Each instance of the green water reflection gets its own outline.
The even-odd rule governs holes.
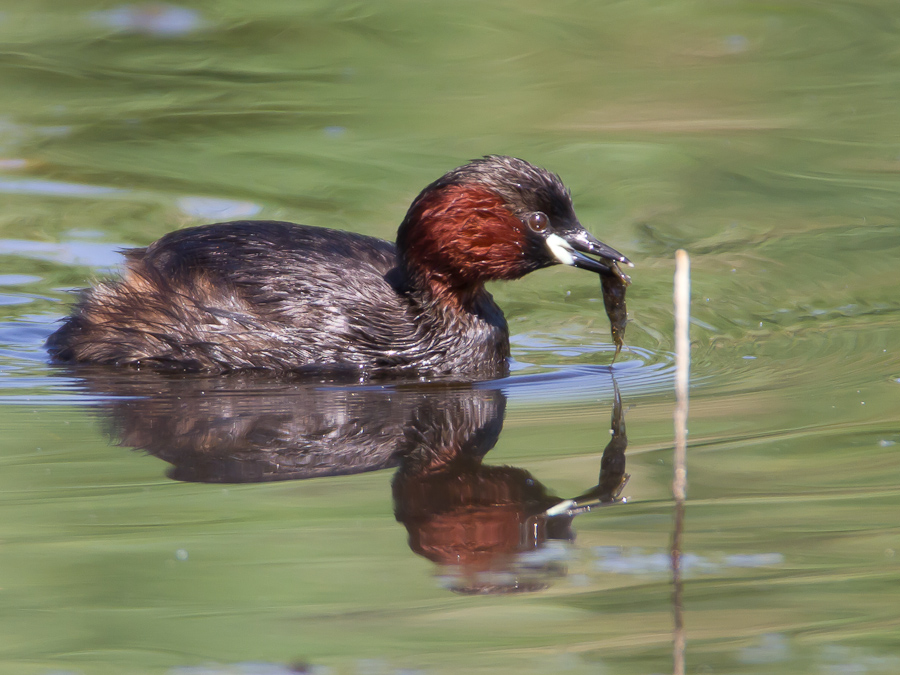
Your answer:
[[[660,673],[671,671],[672,594],[664,557],[671,533],[671,285],[673,251],[682,246],[692,255],[694,337],[684,598],[688,673],[900,673],[896,588],[900,579],[900,298],[900,134],[900,15],[887,0],[830,3],[788,2],[345,3],[270,0],[167,5],[40,1],[0,5],[0,543],[0,673],[124,673],[286,672],[291,663],[317,673]],[[218,485],[169,481],[163,460],[111,444],[102,408],[110,402],[66,372],[47,367],[41,345],[74,289],[116,265],[118,247],[144,244],[177,227],[253,214],[392,237],[413,195],[451,167],[488,152],[518,155],[558,172],[572,190],[580,221],[635,261],[627,341],[635,350],[618,364],[629,433],[627,502],[577,517],[575,543],[564,552],[567,573],[541,592],[482,596],[455,595],[442,586],[432,562],[410,552],[407,531],[394,517],[390,470],[266,484]],[[491,290],[509,319],[521,380],[510,382],[502,434],[485,462],[520,467],[560,497],[577,495],[595,482],[611,414],[609,331],[595,277],[554,268]]]

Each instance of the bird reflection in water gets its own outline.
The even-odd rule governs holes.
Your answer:
[[[102,416],[115,443],[143,450],[171,464],[167,475],[174,480],[213,483],[248,483],[343,475],[397,467],[392,486],[396,519],[407,528],[411,550],[439,565],[439,576],[447,587],[462,594],[537,591],[566,573],[565,556],[553,555],[549,542],[567,542],[575,538],[570,525],[577,514],[617,501],[628,477],[625,471],[626,432],[620,395],[615,383],[611,438],[602,455],[598,483],[577,498],[558,498],[523,468],[483,463],[484,456],[496,444],[502,429],[507,396],[491,382],[472,385],[441,383],[359,387],[308,383],[249,376],[211,377],[115,372],[102,369],[78,369],[78,376],[93,393],[103,396]]]
[[[574,515],[617,500],[628,478],[625,472],[626,433],[620,395],[616,386],[612,420],[612,437],[603,454],[598,484],[575,499],[559,499],[523,468],[483,463],[483,457],[498,441],[505,398],[500,390],[469,392],[482,395],[491,394],[491,399],[477,397],[470,399],[493,415],[495,422],[461,435],[454,432],[466,423],[470,411],[462,409],[448,414],[450,407],[440,406],[438,416],[417,421],[417,426],[428,426],[432,432],[402,457],[393,481],[395,516],[408,528],[410,549],[442,566],[440,573],[447,586],[457,592],[470,594],[533,591],[547,587],[551,579],[566,574],[565,559],[546,546],[548,541],[573,541],[571,526]]]

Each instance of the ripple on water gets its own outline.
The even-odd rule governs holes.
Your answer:
[[[593,552],[595,557],[594,566],[596,571],[630,575],[657,575],[670,573],[672,557],[669,551],[660,550],[649,552],[638,549],[625,549],[617,547],[596,547]],[[785,563],[784,555],[780,553],[764,553],[732,555],[716,558],[685,552],[681,558],[681,569],[686,575],[701,574],[718,574],[729,568],[749,569],[775,567]]]
[[[325,666],[315,666],[307,664],[294,664],[290,665],[273,663],[257,662],[244,662],[235,664],[209,664],[201,666],[176,666],[169,671],[170,675],[290,675],[300,673],[309,673],[315,675],[330,675],[335,671]],[[380,670],[377,672],[388,672]]]
[[[68,197],[91,197],[127,194],[127,190],[111,187],[43,180],[35,179],[31,180],[0,180],[0,193],[61,196]]]
[[[199,13],[192,9],[169,4],[153,2],[154,3],[127,4],[92,13],[91,18],[97,23],[122,32],[169,38],[179,37],[190,34],[202,28],[204,23]]]
[[[70,394],[75,385],[74,380],[62,380],[47,368],[47,355],[43,347],[46,338],[56,327],[57,316],[32,314],[20,317],[13,321],[0,322],[0,391],[5,392],[0,398],[0,403],[20,404],[25,403],[53,404],[80,402]]]
[[[16,286],[29,284],[41,281],[41,277],[33,275],[19,274],[0,274],[0,286]]]
[[[511,376],[498,380],[475,384],[476,388],[501,388],[512,403],[567,403],[611,398],[614,378],[623,395],[646,394],[670,389],[674,370],[673,361],[669,353],[632,348],[615,365],[575,364],[546,364],[547,358],[542,356],[543,365],[519,365]],[[43,346],[46,339],[56,328],[59,315],[28,315],[14,321],[0,322],[0,389],[21,391],[26,388],[30,393],[24,399],[18,393],[0,397],[4,403],[34,403],[40,401],[50,404],[79,402],[89,404],[96,401],[96,397],[86,395],[82,398],[72,392],[79,390],[79,378],[47,368],[47,356]],[[581,348],[581,354],[593,354],[598,361],[612,359],[613,349],[608,345],[592,345]],[[391,389],[391,384],[371,385],[322,385],[339,387]],[[532,349],[519,356],[535,358],[539,355]],[[547,349],[551,351],[555,348],[548,344]]]
[[[220,220],[251,217],[256,215],[263,209],[260,205],[252,202],[206,197],[189,196],[178,199],[176,204],[180,210],[187,215],[207,219]]]
[[[0,243],[0,250],[5,255],[14,255],[29,259],[47,261],[68,265],[87,266],[105,270],[112,269],[121,262],[122,257],[119,251],[126,247],[120,244],[84,241],[50,242],[27,240],[3,239]]]
[[[0,294],[0,306],[9,306],[26,304],[30,303],[34,299],[23,295],[19,296]]]
[[[668,352],[629,347],[620,354],[616,362],[612,364],[615,351],[614,345],[606,343],[577,344],[577,338],[569,337],[563,345],[551,336],[525,335],[512,336],[513,354],[512,374],[502,382],[502,388],[511,401],[528,401],[569,402],[611,397],[613,378],[624,396],[653,393],[671,389],[674,375],[674,356]]]

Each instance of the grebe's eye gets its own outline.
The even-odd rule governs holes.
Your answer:
[[[544,212],[534,212],[529,214],[526,219],[527,224],[534,232],[544,232],[549,226],[549,218]]]

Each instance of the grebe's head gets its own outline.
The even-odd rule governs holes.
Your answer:
[[[486,281],[515,279],[540,268],[561,263],[601,273],[621,275],[617,263],[631,264],[624,256],[595,238],[580,224],[574,212],[569,192],[556,175],[520,159],[504,156],[487,156],[453,170],[424,189],[412,204],[398,232],[397,245],[408,270],[438,293],[462,293],[477,288]]]

